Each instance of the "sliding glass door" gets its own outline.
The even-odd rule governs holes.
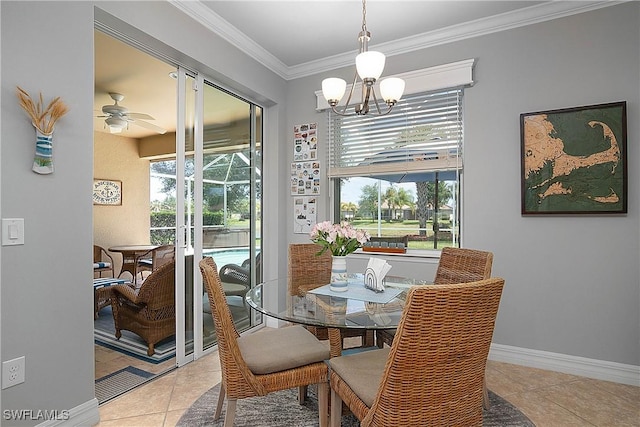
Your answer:
[[[252,326],[249,310],[244,301],[244,296],[249,288],[261,279],[261,228],[262,108],[218,86],[202,77],[180,69],[178,75],[179,113],[176,158],[177,193],[176,214],[177,239],[176,292],[177,317],[176,352],[178,366],[197,358],[217,342],[206,291],[203,287],[198,263],[205,256],[212,256],[219,269],[229,304],[238,330],[246,330]]]
[[[203,121],[202,150],[196,150],[196,168],[201,176],[196,192],[201,198],[197,203],[197,211],[201,211],[201,228],[198,232],[202,242],[202,256],[211,256],[218,267],[237,330],[242,331],[251,327],[249,308],[244,302],[244,294],[260,277],[261,226],[260,201],[261,196],[260,183],[261,172],[262,108],[204,79],[202,90],[203,100]],[[209,308],[208,298],[204,289],[202,307],[200,311],[203,315],[202,332],[203,349],[215,345],[217,341]]]

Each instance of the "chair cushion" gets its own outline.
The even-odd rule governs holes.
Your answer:
[[[111,267],[111,263],[107,262],[97,262],[92,264],[94,269],[105,268],[109,268]]]
[[[343,379],[360,399],[369,407],[373,405],[384,371],[390,348],[387,348],[362,352],[356,354],[332,358],[329,361],[331,369]]]
[[[282,371],[329,359],[330,355],[328,346],[324,345],[312,334],[300,325],[274,329],[269,329],[238,337],[238,344],[243,357],[249,368],[255,374],[267,374]]]

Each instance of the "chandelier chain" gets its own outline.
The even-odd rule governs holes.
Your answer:
[[[363,0],[362,3],[362,31],[365,36],[367,32],[366,23],[366,0]]]

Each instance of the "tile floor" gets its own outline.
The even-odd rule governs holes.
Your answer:
[[[539,427],[599,426],[604,427],[640,426],[640,387],[626,385],[504,363],[489,361],[487,369],[487,384],[490,389],[516,406]],[[104,404],[99,407],[101,421],[98,427],[173,427],[187,408],[211,387],[220,381],[221,375],[218,354],[214,352],[192,363],[161,376],[156,379]],[[109,360],[102,360],[99,364],[108,371]],[[117,357],[112,357],[112,363],[124,363]]]

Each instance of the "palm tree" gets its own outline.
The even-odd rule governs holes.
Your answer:
[[[353,213],[352,218],[355,217],[355,214],[358,209],[357,205],[351,202],[342,202],[340,206],[341,206],[341,212],[349,212]]]
[[[387,203],[392,212],[392,219],[396,218],[396,210],[398,207],[409,206],[413,205],[414,201],[412,193],[403,188],[398,188],[392,184],[386,191],[384,196]]]

